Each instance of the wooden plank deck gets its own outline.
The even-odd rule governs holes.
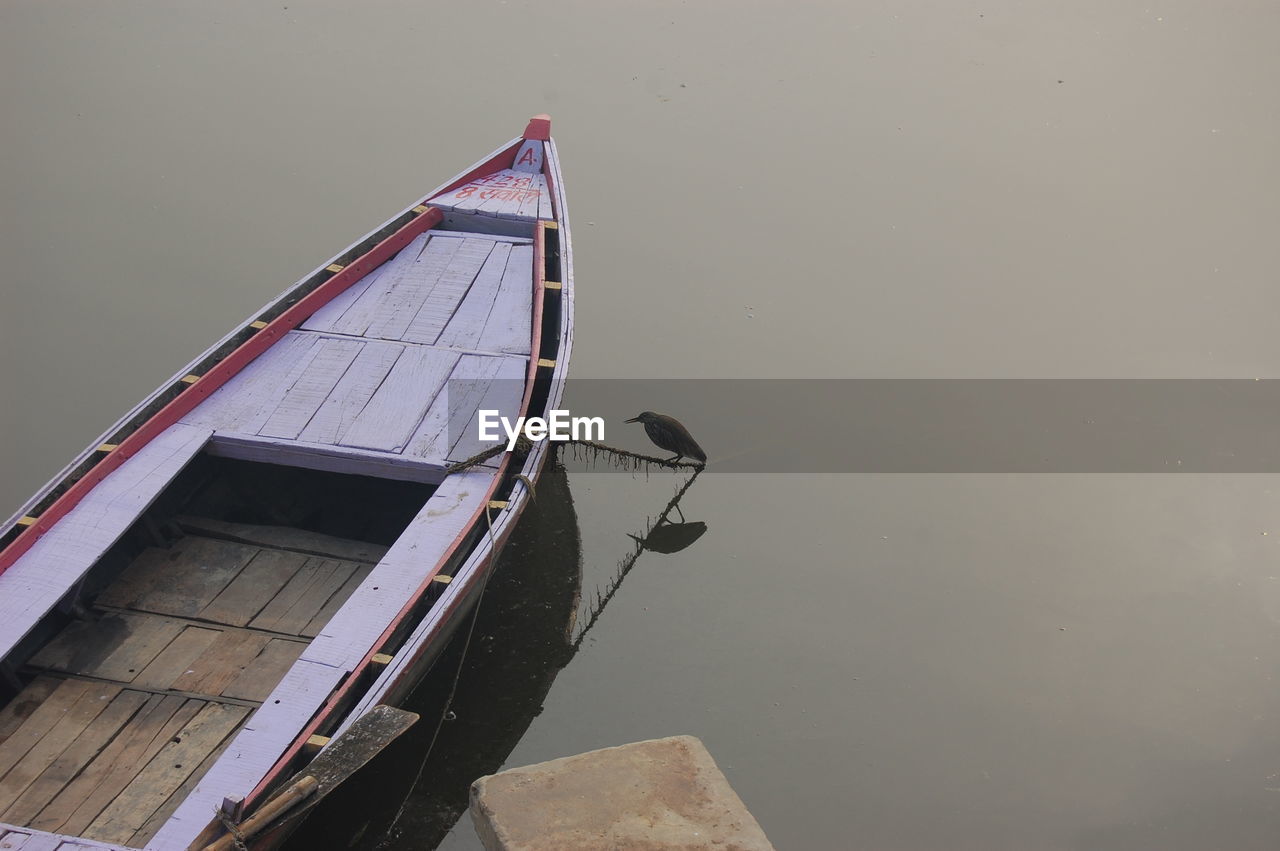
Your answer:
[[[383,266],[326,305],[185,417],[184,423],[213,430],[211,452],[251,460],[310,465],[330,470],[438,482],[448,462],[457,460],[458,430],[475,412],[460,411],[458,396],[444,391],[454,379],[476,380],[478,359],[499,359],[480,370],[503,376],[524,376],[531,349],[534,250],[530,239],[432,230],[421,235]],[[515,417],[523,394],[503,392],[492,398],[477,394],[472,403],[499,404],[502,414]],[[438,427],[444,409],[462,417],[451,429]],[[481,447],[473,440],[465,442],[468,457]],[[543,176],[522,173],[519,179],[526,182]]]
[[[449,476],[381,559],[368,573],[341,607],[323,626],[301,655],[233,739],[223,755],[198,782],[151,841],[153,847],[184,846],[208,824],[212,812],[225,795],[244,795],[255,787],[297,737],[299,720],[313,717],[350,670],[355,670],[399,615],[402,607],[418,597],[443,565],[459,536],[463,534],[488,499],[494,479],[492,472],[478,470]],[[354,575],[342,588],[350,589],[356,580]],[[302,632],[316,628],[314,619]]]
[[[548,182],[543,174],[511,169],[504,169],[495,173],[478,178],[456,189],[430,199],[429,205],[446,210],[478,213],[482,215],[534,221],[538,218],[550,218],[551,209]]]
[[[301,531],[184,517],[183,525],[206,534],[189,534],[169,547],[144,550],[95,600],[88,619],[74,620],[30,658],[24,671],[34,677],[20,695],[0,710],[0,822],[140,848],[172,813],[308,647],[314,637],[355,591],[387,548]],[[23,848],[37,839],[21,838]]]

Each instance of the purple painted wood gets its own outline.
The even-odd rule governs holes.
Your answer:
[[[0,658],[6,657],[20,640],[37,624],[139,517],[172,479],[202,448],[212,433],[207,428],[175,424],[105,478],[68,514],[0,576]]]
[[[483,395],[475,404],[461,408],[467,422],[460,428],[451,428],[452,445],[446,460],[453,462],[463,461],[491,447],[492,442],[480,442],[478,434],[478,411],[483,410],[495,410],[512,421],[518,417],[525,389],[528,362],[521,358],[503,357],[476,359],[497,362],[497,368],[491,379],[482,385]],[[463,416],[454,417],[455,423],[461,420]]]
[[[359,354],[297,438],[301,441],[325,444],[337,444],[381,384],[404,350],[403,345],[373,341],[364,343]]]
[[[376,283],[387,267],[386,263],[357,282],[323,306],[299,326],[299,330],[327,331],[332,329],[333,324],[372,286]]]
[[[413,346],[406,349],[381,385],[340,440],[344,446],[398,453],[405,445],[457,362],[459,356],[452,352],[424,347]]]
[[[436,345],[457,348],[478,349],[481,336],[494,305],[512,249],[511,244],[497,244],[494,248],[459,306],[436,341]]]
[[[450,267],[455,255],[467,243],[451,239],[439,240],[432,239],[415,263],[399,273],[393,283],[384,288],[384,292],[374,310],[374,315],[367,330],[362,334],[367,338],[400,340],[412,321],[440,280]]]
[[[532,245],[532,239],[527,237],[515,236],[503,234],[493,234],[455,230],[439,230],[433,232],[433,239],[456,238],[462,239],[473,238],[485,239],[503,243]]]
[[[279,404],[257,433],[263,436],[294,439],[298,436],[333,390],[360,352],[364,344],[353,340],[322,339],[314,347],[315,354],[300,376],[286,392]]]
[[[531,349],[531,319],[533,288],[533,246],[520,246],[513,249],[491,312],[476,346],[479,350],[519,354],[529,354]]]
[[[488,386],[501,366],[501,358],[470,355],[462,355],[459,360],[446,385],[436,398],[407,444],[403,455],[430,463],[442,464],[461,429],[480,403]]]
[[[451,262],[425,299],[400,338],[405,341],[427,344],[434,344],[448,321],[470,288],[496,244],[493,239],[475,238],[463,240]]]
[[[316,444],[255,436],[215,433],[205,450],[211,455],[267,463],[333,472],[372,476],[398,480],[428,483],[437,483],[445,477],[445,471],[442,462],[403,456],[393,453],[373,451],[334,445]]]
[[[31,828],[0,823],[0,848],[4,851],[32,851],[32,849],[68,851],[132,851],[124,846],[83,838],[49,833]]]
[[[478,212],[485,215],[519,218],[522,205],[531,200],[536,202],[548,196],[545,179],[540,175],[529,174],[511,169],[505,169],[492,174],[479,178],[455,190],[432,198],[428,203],[433,206],[461,212]]]
[[[385,264],[377,281],[367,288],[341,316],[333,322],[329,330],[362,337],[375,317],[379,305],[391,290],[395,289],[406,269],[413,265],[428,242],[430,231],[420,236],[407,246],[394,258]]]
[[[226,430],[242,430],[248,427],[246,423],[267,417],[287,388],[283,382],[296,369],[304,369],[312,355],[317,338],[290,331],[277,343],[180,420],[185,424]]]

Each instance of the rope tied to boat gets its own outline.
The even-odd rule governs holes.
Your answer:
[[[633,472],[642,470],[646,472],[651,465],[669,469],[693,468],[700,469],[706,465],[692,461],[676,461],[614,447],[597,441],[572,439],[563,441],[555,441],[553,445],[559,450],[572,445],[574,458],[593,464],[602,456],[609,456],[619,467]],[[506,451],[506,444],[499,443],[464,460],[448,466],[445,470],[446,474],[462,472],[476,467]],[[526,453],[532,449],[533,443],[522,433],[517,439],[514,449],[515,453]]]
[[[231,820],[224,811],[218,810],[218,817],[223,827],[232,836],[232,847],[237,851],[249,851],[245,842],[246,838],[240,829],[238,823]]]

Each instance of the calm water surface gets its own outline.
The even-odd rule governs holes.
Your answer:
[[[574,374],[579,377],[1138,378],[1280,378],[1279,269],[1279,7],[1271,3],[491,3],[9,3],[0,8],[0,255],[3,259],[0,501],[12,509],[146,392],[292,281],[443,179],[518,132],[530,113],[553,113],[574,220],[578,298]],[[701,736],[778,848],[1272,849],[1280,836],[1280,646],[1280,478],[1270,475],[717,475],[712,467],[681,504],[708,532],[678,554],[645,553],[576,655],[561,655],[547,621],[514,638],[491,616],[476,632],[530,662],[520,700],[500,686],[513,669],[476,664],[438,748],[465,775],[466,735],[509,733],[507,766],[678,732]],[[521,531],[525,563],[603,585],[681,479],[574,469],[564,498]],[[430,765],[390,845],[419,849],[466,782]],[[335,829],[368,848],[386,831],[387,804],[351,798]],[[488,611],[519,616],[525,581],[516,572]],[[379,764],[389,778],[416,771],[420,738]],[[447,849],[479,848],[466,818],[443,837]],[[642,448],[640,433],[617,428],[608,439]]]

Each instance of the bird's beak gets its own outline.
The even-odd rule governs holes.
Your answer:
[[[629,419],[625,420],[626,423],[630,423],[639,422],[640,418],[638,417],[634,417]]]

